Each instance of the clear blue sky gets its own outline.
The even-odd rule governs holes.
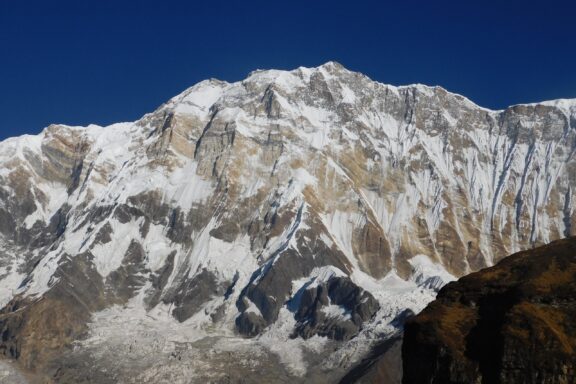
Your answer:
[[[436,1],[277,1],[75,0],[0,0],[0,139],[24,133],[36,133],[52,122],[79,125],[132,121],[198,81],[212,77],[232,81],[243,79],[251,70],[262,68],[291,69],[300,66],[315,66],[333,59],[380,82],[398,85],[416,82],[442,86],[451,91],[463,94],[482,106],[499,109],[511,104],[557,98],[576,98],[576,2],[566,0]]]

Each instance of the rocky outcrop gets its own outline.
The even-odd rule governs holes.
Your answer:
[[[77,255],[73,263],[69,261],[62,264],[52,279],[53,286],[51,290],[41,297],[37,298],[16,297],[0,311],[0,332],[1,336],[0,353],[7,357],[18,359],[19,363],[27,369],[33,370],[41,368],[53,358],[72,346],[72,342],[85,334],[92,313],[104,308],[106,304],[105,291],[103,282],[91,263],[89,254]]]
[[[436,299],[420,314],[406,322],[402,353],[405,384],[438,383],[479,383],[488,384],[509,383],[553,383],[562,384],[576,382],[576,238],[572,237],[531,250],[518,253],[505,259],[493,267],[474,273],[444,287]]]
[[[327,282],[318,284],[312,287],[305,286],[295,295],[294,304],[297,308],[295,318],[298,322],[294,335],[308,338],[314,335],[325,336],[338,340],[346,340],[356,336],[363,324],[371,319],[379,309],[379,304],[369,292],[363,290],[347,278],[339,277],[332,277]]]

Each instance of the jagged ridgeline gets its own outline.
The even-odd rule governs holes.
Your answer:
[[[447,281],[495,263],[505,255],[573,234],[576,222],[573,205],[576,182],[576,100],[565,100],[514,106],[502,111],[490,111],[439,87],[384,85],[332,62],[316,68],[299,68],[293,71],[258,71],[236,84],[211,79],[197,84],[138,121],[105,127],[52,125],[38,135],[13,138],[0,143],[0,313],[1,351],[27,368],[53,377],[55,381],[134,382],[198,382],[241,378],[248,381],[335,381],[368,352],[374,342],[396,334],[407,309],[418,313]]]

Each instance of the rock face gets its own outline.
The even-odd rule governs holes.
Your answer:
[[[402,354],[404,371],[403,384],[418,383],[575,383],[576,377],[576,236],[508,257],[495,266],[467,276],[444,287],[436,299],[421,313],[406,322]]]
[[[355,336],[364,322],[368,321],[375,315],[379,308],[379,304],[369,292],[364,291],[347,278],[339,277],[332,277],[326,282],[313,287],[305,285],[295,296],[293,305],[296,309],[295,318],[298,322],[294,335],[308,338],[314,335],[325,336],[338,340],[348,339]]]
[[[60,377],[74,377],[72,363],[58,362],[61,348],[84,352],[101,381],[116,382],[139,376],[142,382],[158,382],[168,361],[175,356],[190,356],[206,347],[206,364],[196,357],[198,380],[226,380],[227,369],[217,370],[211,362],[237,363],[242,380],[264,369],[257,364],[282,365],[290,382],[337,373],[362,357],[373,341],[398,331],[394,321],[406,308],[418,313],[446,281],[495,263],[507,254],[574,234],[575,223],[576,153],[576,100],[560,100],[491,111],[438,87],[384,85],[332,62],[316,68],[301,68],[291,71],[258,71],[236,84],[211,79],[195,85],[135,122],[102,127],[50,126],[38,135],[9,139],[0,144],[0,329],[7,334],[0,343],[0,350],[30,369],[54,369]],[[205,338],[237,340],[237,350],[231,351]],[[107,360],[105,351],[124,350],[122,359]],[[190,374],[182,363],[180,374],[184,381]],[[34,334],[32,325],[42,323],[43,332]],[[151,363],[132,371],[134,361]],[[77,362],[81,374],[88,374],[83,361]],[[278,344],[292,349],[291,353],[278,349]],[[314,364],[320,372],[308,372]]]

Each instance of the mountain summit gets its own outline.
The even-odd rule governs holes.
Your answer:
[[[236,84],[211,79],[197,84],[135,122],[102,127],[49,126],[40,135],[12,138],[0,143],[0,332],[0,349],[27,369],[43,373],[60,382],[236,382],[321,382],[337,380],[379,340],[396,334],[407,310],[419,312],[445,283],[465,274],[490,266],[508,254],[574,234],[576,226],[574,199],[576,180],[576,99],[515,106],[494,112],[439,87],[384,85],[331,61],[319,67],[282,71],[256,71]]]

